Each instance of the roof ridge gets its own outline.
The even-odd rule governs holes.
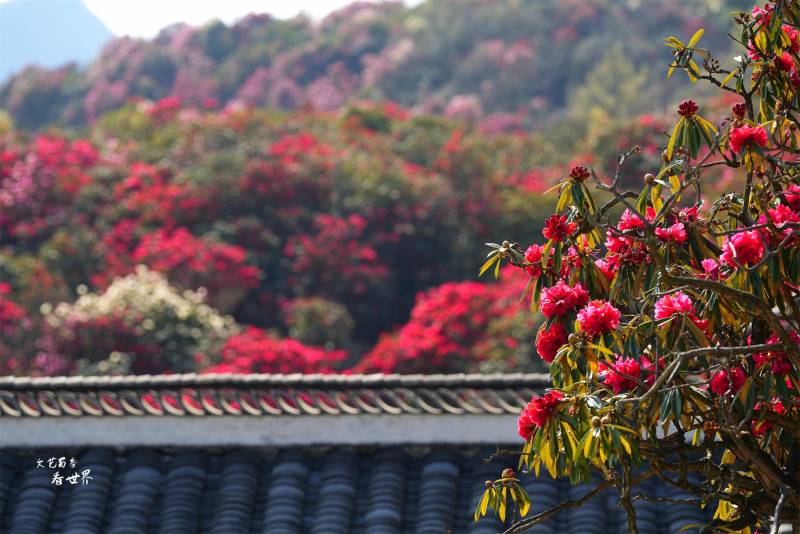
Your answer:
[[[106,376],[34,378],[0,377],[0,416],[29,417],[70,415],[75,416],[202,416],[243,415],[264,416],[287,415],[425,415],[518,414],[534,393],[547,387],[549,376],[540,374],[511,374],[393,375],[238,375],[226,374],[210,375]]]
[[[520,386],[539,387],[548,385],[549,376],[541,373],[447,374],[355,374],[351,375],[339,374],[208,374],[186,373],[188,374],[136,375],[112,376],[108,375],[86,376],[28,377],[0,376],[0,390],[30,390],[115,389],[119,388],[132,389],[160,387],[243,387],[266,386],[289,387],[293,386],[330,388],[345,387],[412,387],[416,386],[433,387],[479,387],[483,388]]]

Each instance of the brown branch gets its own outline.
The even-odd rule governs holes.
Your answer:
[[[623,476],[623,486],[621,490],[620,504],[626,512],[627,524],[629,533],[638,534],[638,528],[636,522],[636,512],[632,502],[630,493],[632,485],[631,480],[630,465],[626,462],[622,462]]]
[[[540,513],[527,519],[522,520],[514,524],[501,534],[513,534],[527,530],[558,513],[562,510],[579,507],[602,491],[612,486],[612,481],[604,480],[588,493],[577,499],[565,501],[554,507]],[[634,486],[646,479],[657,474],[654,469],[650,469],[630,479],[630,486]]]
[[[512,534],[524,531],[545,520],[561,511],[566,509],[579,507],[602,491],[608,488],[612,484],[608,481],[603,481],[590,491],[581,497],[577,499],[565,501],[558,505],[529,518],[513,524],[510,528],[503,532],[503,534]]]

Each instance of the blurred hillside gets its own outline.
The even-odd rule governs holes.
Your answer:
[[[725,58],[723,5],[709,1],[622,2],[602,0],[520,2],[496,0],[477,2],[427,2],[409,10],[398,4],[354,5],[314,25],[302,18],[286,21],[251,15],[230,28],[217,22],[201,28],[171,27],[154,40],[113,40],[89,68],[26,69],[0,90],[0,164],[0,374],[32,375],[187,372],[458,372],[544,369],[532,342],[540,320],[519,297],[527,275],[508,272],[497,282],[475,279],[488,240],[520,240],[522,247],[543,242],[542,228],[554,198],[542,194],[578,164],[592,167],[603,180],[614,174],[618,154],[637,146],[627,161],[621,181],[634,187],[659,163],[676,110],[667,103],[684,96],[686,76],[663,80],[670,57],[660,38],[672,32],[686,37],[705,26],[704,44]],[[705,98],[692,88],[705,116],[715,120],[728,115],[734,100]],[[741,178],[741,172],[713,170],[719,191]],[[597,265],[612,278],[613,265]],[[564,262],[581,261],[573,250]]]
[[[525,282],[524,272],[508,273],[497,283],[475,280],[487,240],[519,239],[523,247],[542,242],[543,219],[550,213],[553,197],[542,195],[576,163],[591,165],[605,180],[614,172],[617,153],[639,145],[626,166],[624,182],[638,185],[644,172],[657,168],[674,111],[668,115],[646,114],[603,124],[603,135],[582,135],[568,121],[546,132],[485,133],[466,122],[430,115],[414,115],[393,104],[349,106],[340,112],[252,110],[205,111],[168,98],[136,103],[106,115],[85,131],[31,135],[0,130],[0,374],[143,373],[200,371],[249,372],[327,372],[346,369],[391,372],[450,372],[537,368],[531,341],[539,320],[518,297]],[[726,113],[731,101],[708,102],[703,111],[710,117]],[[729,172],[710,181],[722,190],[737,176]]]
[[[0,106],[8,111],[19,129],[39,129],[49,124],[84,125],[134,98],[157,99],[173,96],[185,103],[211,107],[266,105],[285,110],[308,106],[320,110],[335,110],[354,100],[390,100],[417,111],[438,112],[461,118],[482,117],[487,129],[499,130],[533,126],[574,106],[589,102],[617,115],[630,116],[662,106],[685,87],[684,79],[655,84],[648,81],[663,78],[663,71],[648,66],[654,61],[659,67],[669,57],[659,38],[668,34],[689,35],[699,27],[706,27],[705,45],[725,49],[726,18],[719,12],[746,5],[740,1],[702,0],[571,0],[447,2],[430,0],[410,9],[399,3],[358,3],[334,13],[316,25],[306,18],[280,20],[253,14],[230,26],[215,21],[197,29],[184,25],[170,26],[152,40],[125,38],[112,40],[86,69],[72,65],[55,69],[27,68],[0,87]],[[638,82],[622,88],[608,72],[638,72]],[[13,54],[25,57],[16,45]],[[603,94],[618,95],[609,101]],[[0,6],[9,9],[19,2]]]
[[[72,61],[85,65],[95,59],[102,47],[112,36],[108,28],[78,0],[12,0],[0,4],[0,81],[4,81],[10,75],[29,65],[53,68]]]

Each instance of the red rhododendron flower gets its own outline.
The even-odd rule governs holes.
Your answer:
[[[759,262],[762,258],[764,249],[761,235],[755,230],[751,230],[738,233],[726,239],[723,248],[723,252],[720,258],[722,262],[736,269],[739,265],[746,265],[750,266]]]
[[[665,242],[673,242],[679,244],[683,244],[687,238],[687,234],[683,223],[677,223],[667,228],[656,228],[655,233],[659,239]]]
[[[757,412],[771,412],[780,415],[786,415],[787,409],[779,398],[773,398],[769,403],[762,401],[757,403],[754,409]],[[773,427],[773,422],[766,419],[753,419],[751,426],[753,434],[758,437],[763,436],[767,431]]]
[[[567,216],[552,215],[545,221],[545,228],[541,231],[546,239],[551,239],[556,242],[560,242],[573,233],[577,227],[577,223],[573,222],[567,223]]]
[[[559,322],[554,322],[548,328],[544,324],[538,331],[535,343],[536,350],[539,356],[546,362],[551,363],[555,357],[558,350],[567,342],[568,336],[566,329]]]
[[[767,133],[762,126],[756,126],[743,125],[737,128],[733,128],[730,133],[730,146],[734,153],[741,153],[743,149],[748,146],[757,146],[762,148],[766,146],[768,141]]]
[[[638,384],[637,380],[640,376],[642,370],[639,362],[631,358],[623,358],[618,356],[615,362],[609,367],[607,367],[603,374],[605,381],[604,383],[610,387],[616,394],[634,390]]]
[[[544,288],[541,293],[540,300],[540,309],[543,315],[549,318],[564,316],[568,311],[581,306],[588,301],[588,293],[579,282],[575,287],[571,287],[562,280],[559,280],[556,284],[548,288]]]
[[[790,47],[792,51],[796,53],[800,52],[800,30],[796,29],[791,26],[784,24],[782,27],[782,29],[786,34],[788,36],[791,43]]]
[[[796,213],[792,208],[784,204],[779,204],[774,208],[768,209],[766,214],[762,214],[758,219],[758,224],[765,224],[770,221],[778,230],[777,234],[771,231],[766,234],[767,243],[774,244],[782,243],[786,246],[792,246],[800,240],[798,236],[793,235],[794,227],[790,225],[800,224],[800,213]]]
[[[209,373],[333,373],[333,366],[347,359],[347,353],[340,351],[329,351],[322,348],[307,346],[291,338],[280,339],[263,330],[251,326],[244,331],[229,338],[222,350],[222,362],[205,370]]]
[[[606,260],[607,259],[596,259],[594,263],[597,267],[604,275],[610,282],[614,279],[616,272],[616,265],[614,262]]]
[[[795,62],[790,52],[784,52],[775,58],[775,63],[778,68],[786,72],[792,71],[795,67]]]
[[[697,221],[700,204],[694,206],[680,209],[677,217],[679,221],[684,222],[693,222]]]
[[[655,381],[656,377],[655,375],[656,369],[655,363],[650,361],[647,357],[643,356],[641,358],[641,367],[644,372],[648,373],[644,380],[644,381],[648,387],[651,387]],[[659,372],[665,368],[665,360],[663,357],[658,360],[658,368]]]
[[[784,193],[784,198],[787,203],[795,210],[800,210],[800,185],[790,184]]]
[[[751,14],[754,19],[759,20],[759,24],[757,26],[758,29],[763,29],[769,26],[771,18],[771,13],[774,8],[771,4],[765,4],[764,8],[757,5],[754,7]]]
[[[800,214],[796,213],[792,208],[784,204],[779,204],[773,209],[768,209],[767,212],[771,221],[779,228],[780,228],[789,224],[800,222]],[[763,220],[760,219],[759,222],[766,222],[766,218],[762,214]]]
[[[672,294],[667,294],[655,303],[655,320],[665,319],[677,314],[690,315],[693,310],[693,302],[690,297],[681,291],[678,291]]]
[[[769,364],[771,372],[776,375],[784,375],[788,373],[792,370],[792,365],[786,353],[782,351],[770,351],[766,352],[753,354],[753,359],[757,368],[761,368]],[[800,347],[800,334],[794,331],[790,331],[788,336]],[[769,344],[780,343],[780,338],[777,334],[773,334],[764,343]]]
[[[603,334],[615,329],[619,326],[621,313],[610,302],[601,300],[595,300],[590,302],[582,309],[578,313],[577,317],[582,331],[593,337],[599,334]]]
[[[694,100],[685,100],[680,103],[678,107],[678,112],[680,116],[687,118],[691,118],[699,109],[699,107]]]
[[[565,278],[568,278],[569,274],[573,271],[581,268],[583,264],[581,256],[578,250],[574,246],[570,246],[561,264],[560,275]]]
[[[730,371],[722,370],[717,371],[713,376],[710,383],[710,387],[713,392],[719,395],[723,395],[729,392],[736,393],[743,385],[746,379],[745,371],[740,367],[733,367]]]
[[[619,230],[622,231],[632,230],[644,227],[645,223],[638,214],[634,213],[627,209],[623,213],[620,219],[618,226]],[[653,208],[648,208],[649,210]]]
[[[718,280],[720,276],[719,269],[720,269],[720,265],[718,261],[714,259],[710,258],[706,258],[701,261],[701,264],[704,271],[710,279]]]
[[[540,276],[542,272],[541,260],[544,247],[534,244],[525,249],[525,260],[533,265],[525,266],[525,271],[530,275],[534,277]]]
[[[573,180],[578,182],[582,182],[590,177],[590,172],[586,167],[579,165],[575,165],[570,168],[569,177]]]
[[[0,282],[0,333],[7,334],[6,330],[9,329],[25,317],[25,310],[14,302],[5,297],[11,293],[11,286],[4,282]]]
[[[533,396],[531,400],[523,410],[518,419],[518,431],[520,436],[526,440],[530,439],[536,428],[544,426],[547,421],[553,416],[558,405],[559,400],[565,396],[561,391],[551,390],[546,392],[543,396]]]

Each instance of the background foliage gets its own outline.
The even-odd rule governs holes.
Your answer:
[[[599,1],[578,3],[530,2],[424,3],[410,10],[396,4],[354,5],[315,26],[303,18],[285,22],[253,15],[230,27],[215,22],[202,28],[172,27],[153,40],[114,40],[85,73],[69,67],[55,71],[27,69],[0,89],[0,171],[0,304],[3,313],[0,372],[22,374],[183,371],[228,368],[245,370],[405,372],[544,369],[533,342],[541,317],[528,315],[517,299],[521,285],[509,276],[494,285],[475,281],[477,255],[490,236],[523,233],[531,243],[540,235],[546,210],[542,192],[567,175],[574,160],[593,165],[600,172],[613,173],[618,152],[639,145],[626,164],[633,170],[653,168],[666,143],[670,119],[660,107],[688,84],[677,80],[665,89],[642,82],[652,71],[648,60],[659,52],[647,34],[661,25],[681,29],[726,7],[701,1],[689,12],[682,3],[662,2],[638,6]],[[208,306],[230,326],[223,335],[192,325],[193,342],[169,354],[157,355],[182,342],[182,318],[168,319],[149,306],[131,306],[150,329],[126,323],[105,307],[76,315],[86,300],[110,301],[115,281],[137,274],[137,264],[162,275],[157,285],[180,297],[192,291],[191,306]],[[256,361],[268,347],[271,355],[291,351],[288,368]],[[720,190],[742,179],[736,172],[715,172]],[[707,39],[718,40],[726,26],[712,17]],[[710,115],[724,113],[729,102],[719,97],[708,104]],[[86,347],[94,338],[81,332],[104,332],[104,343]],[[63,319],[55,320],[55,310],[72,310]],[[633,79],[630,87],[619,85],[620,76]]]
[[[295,109],[305,106],[333,111],[356,99],[397,102],[405,107],[467,118],[483,117],[487,130],[531,126],[594,98],[601,109],[631,116],[668,101],[683,83],[640,86],[641,91],[610,91],[603,85],[590,89],[603,74],[598,70],[612,62],[615,69],[636,69],[640,77],[654,74],[650,60],[660,52],[651,35],[687,32],[701,20],[706,20],[707,40],[715,47],[723,43],[728,21],[713,15],[734,6],[744,7],[743,1],[681,0],[622,2],[607,0],[574,0],[447,2],[430,0],[408,9],[395,2],[353,4],[316,24],[302,17],[284,21],[253,14],[230,26],[217,21],[196,29],[182,24],[169,27],[153,40],[122,38],[111,41],[96,60],[85,69],[71,66],[50,70],[30,68],[19,73],[0,88],[0,107],[6,108],[20,127],[38,129],[50,124],[75,125],[93,123],[106,112],[123,106],[132,98],[156,100],[170,96],[190,104],[212,108],[245,105]]]

